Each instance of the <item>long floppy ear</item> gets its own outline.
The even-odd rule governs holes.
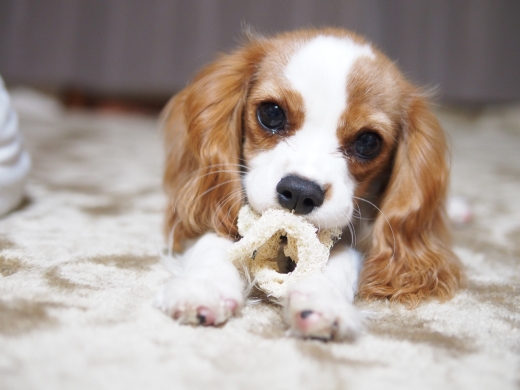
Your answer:
[[[416,306],[421,299],[433,296],[443,299],[450,298],[463,281],[461,265],[451,249],[451,242],[445,214],[445,203],[449,174],[448,149],[444,133],[434,115],[430,112],[424,99],[416,95],[410,103],[405,120],[402,137],[396,151],[391,176],[380,202],[381,211],[374,224],[372,246],[365,263],[361,276],[360,295],[369,298],[377,298],[386,297],[406,304],[411,307]]]
[[[169,102],[163,113],[163,125],[165,133],[166,157],[163,181],[169,200],[166,213],[165,230],[171,245],[176,250],[180,250],[183,240],[196,237],[209,230],[231,237],[237,235],[236,218],[243,199],[240,175],[240,165],[242,141],[242,114],[250,82],[264,51],[260,42],[251,42],[243,49],[228,55],[224,55],[203,69],[189,85]]]

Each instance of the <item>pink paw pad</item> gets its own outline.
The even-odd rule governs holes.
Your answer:
[[[299,312],[295,316],[295,320],[294,322],[295,326],[302,336],[314,339],[325,340],[333,339],[337,328],[337,321],[332,322],[328,320],[321,313],[310,310],[304,310]]]
[[[231,299],[226,299],[224,302],[225,307],[232,313],[233,313],[237,310],[238,306],[238,304],[235,300]]]

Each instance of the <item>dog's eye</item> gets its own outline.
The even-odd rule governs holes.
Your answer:
[[[381,138],[378,134],[374,132],[369,131],[363,133],[357,137],[354,148],[357,156],[362,159],[370,159],[375,157],[379,152],[381,148]]]
[[[259,105],[257,111],[257,118],[260,124],[266,129],[273,133],[273,134],[277,132],[285,129],[286,123],[286,117],[284,112],[282,108],[274,103],[266,102]]]

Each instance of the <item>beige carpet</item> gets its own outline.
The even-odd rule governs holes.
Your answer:
[[[456,251],[468,269],[469,287],[449,303],[429,302],[412,311],[380,302],[358,303],[371,317],[367,331],[354,343],[326,343],[287,338],[278,307],[266,304],[251,304],[222,328],[197,328],[178,325],[152,306],[152,298],[169,276],[158,260],[162,249],[161,214],[164,199],[160,187],[162,148],[154,118],[112,116],[62,111],[56,103],[20,92],[13,97],[20,111],[22,131],[35,164],[28,186],[28,200],[16,211],[0,220],[0,389],[352,389],[512,389],[520,387],[520,107],[468,111],[440,110],[441,120],[451,135],[454,155],[452,193],[468,198],[474,210],[474,223],[455,231]]]

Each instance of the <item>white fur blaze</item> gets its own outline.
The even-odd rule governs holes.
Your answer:
[[[348,105],[347,82],[351,69],[359,58],[374,56],[370,46],[358,44],[348,38],[340,38],[329,36],[319,36],[302,45],[292,56],[284,70],[284,74],[289,86],[303,97],[305,115],[303,126],[292,136],[288,137],[271,150],[261,152],[249,162],[250,170],[245,176],[244,181],[249,202],[256,211],[261,213],[268,208],[279,207],[275,189],[277,184],[283,177],[293,174],[310,180],[321,186],[330,188],[330,198],[304,218],[320,228],[329,228],[346,226],[350,220],[353,208],[352,199],[355,185],[349,175],[347,163],[341,152],[337,132],[340,119]]]

